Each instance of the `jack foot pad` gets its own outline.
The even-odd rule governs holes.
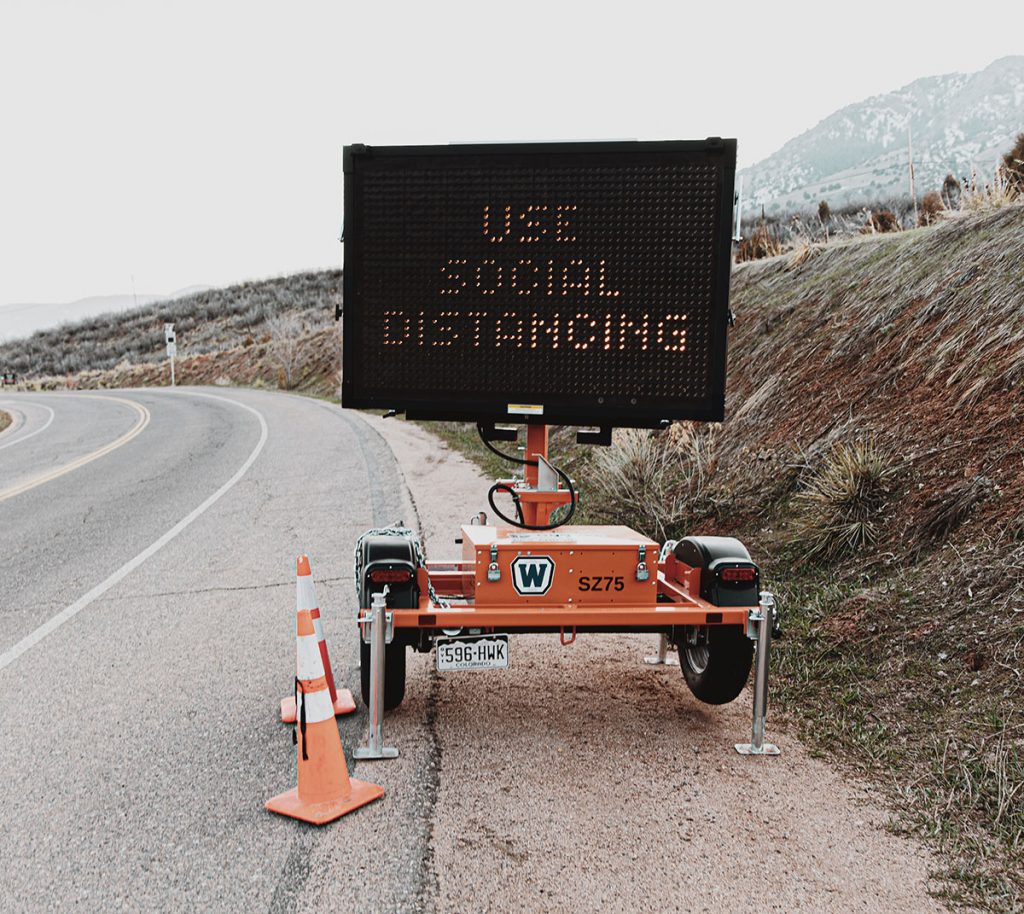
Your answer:
[[[393,759],[399,757],[399,750],[394,747],[383,747],[379,749],[374,749],[370,747],[361,746],[353,749],[353,758],[359,760]]]
[[[781,754],[780,750],[775,744],[766,743],[759,749],[753,746],[753,744],[735,744],[735,750],[742,755],[767,755],[776,756]]]

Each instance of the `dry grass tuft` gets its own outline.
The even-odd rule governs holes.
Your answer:
[[[749,239],[743,239],[737,249],[736,258],[737,262],[742,262],[775,257],[783,253],[783,246],[777,231],[762,222],[757,226]]]
[[[805,545],[807,558],[819,560],[836,559],[877,543],[884,508],[889,497],[897,469],[891,457],[873,440],[858,440],[852,443],[841,443],[833,447],[804,482],[796,497],[798,505],[797,537]]]
[[[970,181],[966,183],[960,199],[960,209],[969,212],[986,212],[1015,204],[1019,199],[1021,194],[1015,181],[1015,173],[1009,171],[1004,166],[996,167],[991,182],[980,182],[977,173],[973,173]]]
[[[684,524],[694,504],[704,493],[711,470],[714,431],[678,424],[664,434],[634,429],[618,430],[611,447],[595,452],[588,486],[601,508],[601,513],[616,522],[630,525],[660,541],[670,538]]]

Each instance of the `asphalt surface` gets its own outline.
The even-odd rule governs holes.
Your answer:
[[[367,419],[322,402],[270,392],[187,388],[68,394],[2,394],[0,405],[16,418],[0,444],[0,911],[724,911],[939,911],[926,892],[928,860],[918,846],[884,833],[884,817],[868,795],[774,730],[784,754],[776,759],[741,758],[731,745],[749,738],[749,699],[720,710],[701,706],[686,691],[678,669],[643,666],[655,639],[595,635],[567,648],[544,636],[514,639],[511,671],[437,675],[430,656],[410,655],[406,701],[386,718],[385,738],[402,750],[397,761],[353,763],[351,752],[367,732],[364,711],[339,720],[351,774],[385,786],[386,797],[321,830],[266,813],[265,800],[295,785],[295,747],[276,715],[294,675],[294,556],[311,555],[336,678],[359,695],[352,548],[360,532],[398,520],[421,527],[431,557],[451,558],[458,526],[480,507],[487,487],[471,466],[412,424]]]
[[[276,721],[279,699],[290,692],[294,673],[294,556],[310,553],[338,679],[357,686],[351,551],[356,536],[368,527],[397,520],[408,505],[388,447],[362,421],[310,400],[254,392],[184,391],[118,391],[118,397],[144,406],[151,418],[143,433],[99,459],[0,503],[0,656],[152,545],[235,475],[261,442],[261,422],[239,403],[258,409],[268,428],[265,445],[243,477],[190,525],[78,613],[0,669],[0,855],[0,911],[104,910],[293,911],[300,898],[338,910],[415,910],[423,888],[434,751],[430,728],[411,727],[397,763],[349,765],[353,774],[380,782],[389,792],[383,801],[349,816],[340,828],[318,830],[265,812],[264,800],[295,785],[295,753],[289,729]],[[1,399],[25,417],[0,446],[26,435],[56,414],[48,429],[0,452],[0,488],[116,440],[138,420],[132,408],[86,394],[6,395]],[[341,723],[348,755],[365,731],[365,716],[357,713]]]

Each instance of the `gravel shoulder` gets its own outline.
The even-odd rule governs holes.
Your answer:
[[[409,695],[437,695],[432,717],[438,746],[439,772],[428,866],[431,904],[436,910],[486,912],[645,910],[715,912],[754,907],[783,911],[945,911],[928,893],[931,859],[924,847],[886,831],[887,815],[868,786],[843,779],[826,761],[811,757],[795,738],[770,720],[770,736],[783,747],[782,757],[754,759],[735,754],[732,744],[749,739],[750,694],[721,709],[702,705],[689,694],[677,667],[652,668],[641,662],[656,646],[649,636],[584,635],[567,648],[550,636],[525,636],[513,640],[510,671],[436,676],[430,656],[410,655]],[[428,555],[440,559],[455,555],[457,528],[483,506],[487,482],[474,465],[413,423],[367,417],[393,449],[420,517]]]

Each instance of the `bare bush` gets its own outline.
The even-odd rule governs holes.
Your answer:
[[[740,243],[736,256],[737,262],[755,260],[777,256],[782,253],[783,248],[778,233],[763,222],[758,225],[749,239],[743,239]]]
[[[945,208],[942,197],[938,191],[930,191],[924,195],[922,200],[921,209],[918,222],[918,226],[927,226],[932,224],[939,219],[941,214]]]
[[[304,347],[307,339],[307,329],[297,315],[289,314],[276,316],[267,321],[270,337],[269,356],[279,368],[279,386],[285,389],[291,389],[295,383],[294,373],[302,360]]]
[[[871,210],[866,213],[867,222],[861,231],[869,234],[895,232],[901,229],[900,222],[896,215],[890,210]]]
[[[947,174],[943,182],[942,191],[942,195],[943,201],[947,209],[953,210],[959,208],[962,190],[960,182],[951,174]]]

